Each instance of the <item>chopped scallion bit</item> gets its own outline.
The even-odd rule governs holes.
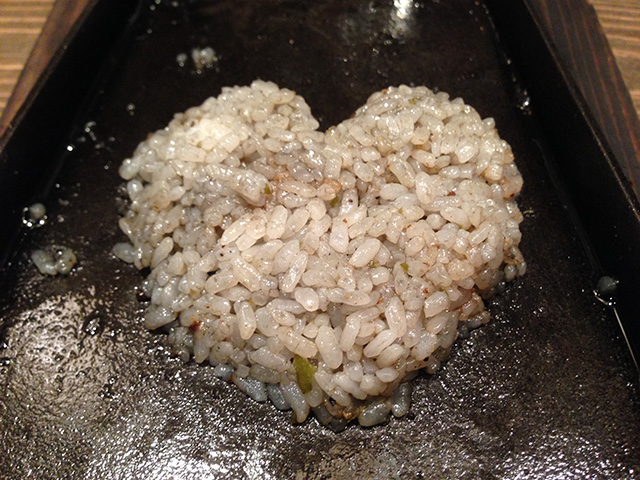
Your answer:
[[[310,362],[306,359],[298,355],[294,355],[293,364],[295,371],[298,385],[303,394],[305,394],[312,390],[313,386],[312,381],[317,368]]]

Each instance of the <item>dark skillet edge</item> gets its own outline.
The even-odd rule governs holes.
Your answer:
[[[104,78],[104,71],[112,68],[113,58],[112,53],[135,16],[140,3],[123,0],[109,1],[97,0],[89,4],[46,66],[33,88],[0,139],[0,206],[0,224],[5,225],[0,232],[0,272],[8,260],[21,232],[22,209],[27,205],[43,199],[53,183],[64,160],[64,153],[71,131],[91,94],[99,88],[98,80]]]
[[[603,300],[611,302],[637,369],[640,355],[640,327],[636,305],[640,281],[640,205],[631,183],[611,149],[602,127],[598,124],[567,65],[563,62],[549,34],[536,19],[528,0],[515,2],[503,0],[487,0],[486,4],[499,36],[498,43],[507,50],[513,72],[526,87],[538,124],[548,142],[541,150],[551,152],[551,158],[544,159],[569,212],[580,232],[581,239],[594,271],[593,285],[595,289],[601,276],[611,277],[619,282],[614,292],[604,292]]]

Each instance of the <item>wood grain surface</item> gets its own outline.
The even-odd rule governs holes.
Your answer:
[[[0,113],[4,110],[15,85],[23,69],[27,59],[41,31],[53,5],[54,0],[0,0]]]
[[[622,75],[618,60],[612,53],[607,35],[594,7],[585,1],[525,0],[563,69],[569,82],[573,82],[583,97],[583,106],[590,114],[593,128],[601,133],[612,154],[618,161],[626,177],[631,182],[636,198],[640,200],[640,123],[630,92],[639,89],[636,84],[625,84],[624,74],[632,81],[640,79],[633,65]],[[617,50],[634,53],[631,57],[640,60],[640,1],[636,0],[622,4],[622,0],[597,0],[608,5],[608,12],[617,12],[606,18],[626,27],[635,24],[639,29],[627,29],[624,37],[618,33],[610,33],[614,40],[624,42],[625,47]],[[621,26],[617,26],[615,31],[619,32]]]
[[[593,0],[593,4],[600,22],[608,40],[634,104],[636,110],[640,116],[640,0]]]
[[[609,143],[614,155],[621,161],[640,198],[640,124],[637,119],[640,114],[640,0],[568,0],[559,2],[555,0],[532,0],[527,2],[550,35],[562,59],[573,74],[580,89]],[[34,84],[47,61],[90,0],[0,0],[0,117],[0,133],[4,130]],[[34,44],[37,55],[29,56]],[[20,78],[20,86],[14,91],[15,86]],[[44,26],[44,34],[38,37]]]

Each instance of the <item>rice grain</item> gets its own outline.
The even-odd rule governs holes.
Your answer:
[[[491,295],[527,270],[519,245],[522,216],[513,197],[523,186],[509,145],[498,136],[493,119],[482,119],[474,109],[442,92],[437,94],[424,87],[392,87],[376,93],[347,120],[323,133],[303,98],[270,82],[256,81],[249,86],[223,88],[221,95],[174,117],[166,128],[151,134],[119,168],[131,203],[118,225],[130,242],[114,245],[113,254],[140,269],[151,267],[142,289],[151,298],[143,320],[147,329],[167,328],[173,352],[184,359],[209,360],[217,377],[229,378],[257,402],[269,398],[278,409],[293,409],[296,421],[304,422],[312,408],[322,423],[341,430],[354,417],[365,427],[408,413],[411,390],[406,376],[418,369],[435,372],[459,335],[490,321],[481,297]],[[58,266],[48,252],[34,252],[33,258],[44,273],[67,272],[66,264]]]

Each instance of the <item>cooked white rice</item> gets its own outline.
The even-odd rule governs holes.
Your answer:
[[[304,421],[312,408],[320,421],[337,429],[356,416],[362,425],[372,425],[407,412],[410,392],[407,382],[421,368],[433,373],[446,357],[459,332],[490,321],[481,299],[494,293],[496,287],[524,273],[526,267],[519,249],[521,215],[513,198],[523,186],[509,145],[499,137],[492,118],[484,119],[461,100],[421,87],[395,86],[374,94],[351,118],[323,133],[303,98],[270,82],[254,81],[251,86],[224,88],[219,96],[175,116],[166,128],[151,135],[120,168],[131,203],[119,226],[132,242],[115,245],[116,256],[141,268],[152,268],[143,286],[151,301],[144,320],[149,330],[168,326],[170,344],[178,355],[214,365],[219,376],[232,379],[241,390],[260,402],[269,398],[279,408],[293,408],[297,421]]]

